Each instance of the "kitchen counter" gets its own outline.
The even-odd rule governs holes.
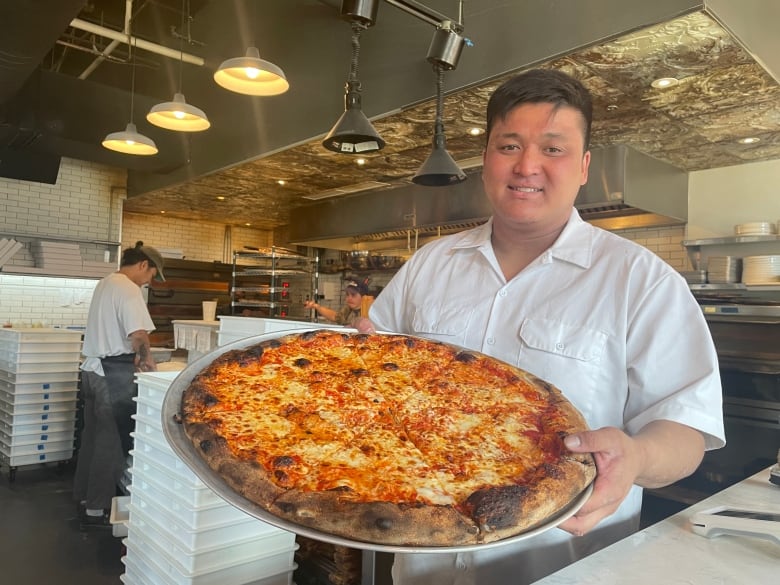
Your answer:
[[[759,584],[776,582],[780,565],[780,544],[761,538],[722,535],[711,539],[692,533],[688,520],[694,513],[723,505],[780,513],[780,487],[769,483],[769,468],[760,472],[672,516],[536,582],[535,585],[624,585],[628,582],[632,585],[672,585]]]

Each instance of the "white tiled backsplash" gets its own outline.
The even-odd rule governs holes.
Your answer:
[[[89,304],[98,280],[92,279],[61,278],[0,274],[0,326],[9,323],[15,326],[23,327],[44,326],[85,326]]]

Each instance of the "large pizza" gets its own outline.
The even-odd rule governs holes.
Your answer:
[[[389,545],[442,547],[486,543],[516,535],[547,522],[581,493],[596,476],[592,457],[567,451],[562,437],[587,428],[582,416],[556,388],[526,372],[485,355],[434,341],[403,335],[346,333],[335,329],[294,333],[222,354],[201,371],[182,392],[181,424],[196,453],[231,489],[279,519],[351,540]]]

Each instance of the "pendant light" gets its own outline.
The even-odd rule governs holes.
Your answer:
[[[377,151],[385,147],[385,142],[378,134],[371,123],[362,111],[361,94],[361,84],[357,77],[357,72],[360,46],[359,41],[361,32],[374,24],[377,12],[378,0],[342,0],[341,16],[351,20],[352,36],[352,53],[350,71],[345,88],[345,111],[322,142],[324,147],[332,152],[351,154],[364,154]]]
[[[135,53],[134,40],[128,31],[129,43],[132,70],[131,79],[131,87],[130,120],[124,131],[116,132],[108,134],[101,143],[107,149],[126,154],[146,156],[157,154],[158,150],[153,140],[144,135],[139,133],[133,121],[134,103],[135,65]]]
[[[253,46],[247,49],[245,56],[228,59],[222,63],[214,75],[215,82],[224,88],[237,93],[256,96],[271,96],[285,93],[289,88],[289,84],[282,69],[268,61],[261,59],[257,48]]]
[[[182,0],[182,24],[179,36],[180,44],[180,58],[178,91],[174,96],[172,101],[158,104],[152,107],[146,117],[147,121],[156,126],[170,130],[188,132],[206,131],[211,125],[205,113],[200,109],[187,103],[182,92],[183,50],[185,19],[186,13],[187,39],[191,39],[190,31],[189,0]]]
[[[431,153],[412,179],[413,183],[425,186],[443,186],[455,184],[465,181],[467,177],[465,173],[457,164],[446,149],[446,139],[443,120],[443,81],[445,69],[455,69],[465,39],[454,30],[450,22],[446,22],[436,31],[429,50],[428,59],[432,64],[437,77],[435,127],[434,125],[433,148]]]
[[[227,90],[242,94],[256,96],[272,96],[284,93],[289,89],[289,84],[282,69],[273,63],[260,58],[259,49],[255,46],[248,47],[244,56],[228,59],[221,63],[213,77],[216,83]],[[255,16],[253,23],[258,20],[256,12],[258,1],[254,0],[253,9]]]

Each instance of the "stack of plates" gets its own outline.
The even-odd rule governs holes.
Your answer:
[[[681,271],[680,273],[687,282],[689,284],[703,284],[707,283],[707,270],[696,270],[694,271]]]
[[[733,256],[714,256],[708,258],[707,265],[708,282],[712,283],[735,283],[740,281],[740,277],[741,259]]]
[[[770,222],[751,222],[734,225],[735,235],[740,236],[771,235],[776,233],[776,226]]]
[[[775,284],[780,285],[780,255],[768,255],[764,256],[748,256],[743,259],[743,263],[742,282],[749,285],[764,285]]]

